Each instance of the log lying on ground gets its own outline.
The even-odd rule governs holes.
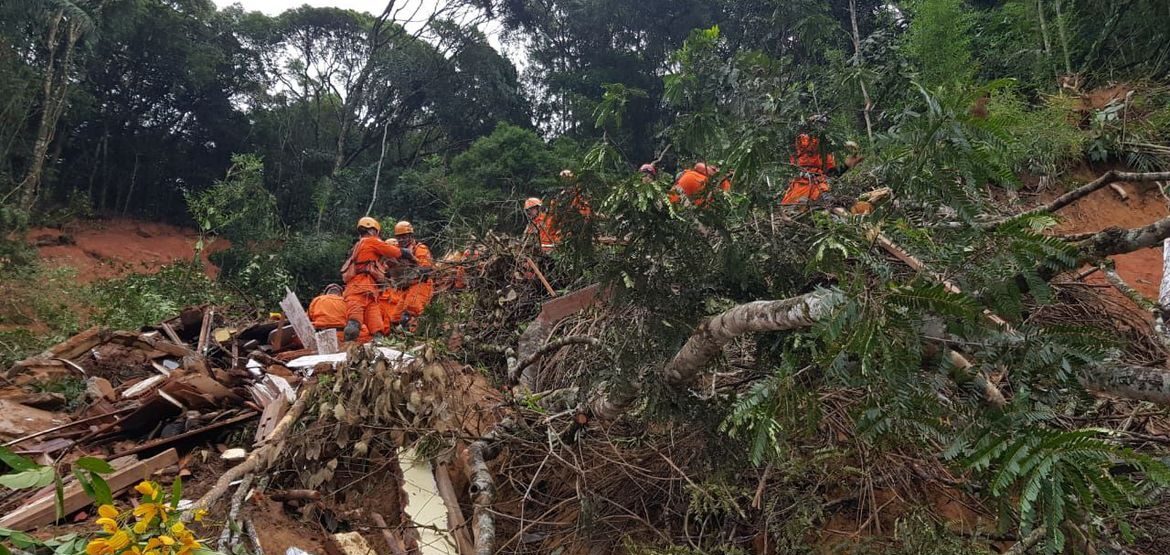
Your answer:
[[[1110,255],[1123,254],[1146,248],[1160,246],[1165,239],[1170,238],[1170,216],[1147,225],[1135,228],[1125,229],[1113,227],[1100,231],[1077,243],[1082,261],[1100,259]]]
[[[721,353],[724,346],[737,337],[748,333],[791,330],[809,327],[826,317],[845,300],[844,295],[835,290],[820,290],[789,299],[773,301],[757,301],[737,306],[711,318],[702,323],[680,350],[662,371],[663,378],[670,386],[681,387],[691,384],[710,361]]]

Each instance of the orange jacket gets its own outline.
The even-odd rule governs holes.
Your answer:
[[[795,140],[795,154],[790,156],[790,163],[799,167],[801,171],[821,174],[836,169],[835,157],[831,154],[822,154],[819,138],[811,135],[802,133]]]
[[[347,324],[347,309],[343,296],[331,294],[325,294],[312,299],[308,309],[308,315],[314,328],[319,329],[341,329]]]
[[[559,233],[556,228],[552,217],[548,214],[542,212],[532,219],[525,232],[526,235],[538,235],[542,250],[549,253],[560,241]]]
[[[798,167],[801,173],[790,181],[789,187],[781,201],[781,205],[790,205],[817,200],[821,194],[830,189],[825,173],[836,169],[836,163],[833,154],[822,154],[819,138],[808,134],[800,134],[795,141],[795,154],[790,156],[790,163]]]
[[[684,194],[688,200],[697,207],[702,206],[712,200],[712,196],[706,193],[709,177],[693,169],[687,169],[678,179],[670,193],[670,202],[676,204],[681,203]],[[727,192],[732,188],[729,179],[724,179],[719,186],[722,191]]]

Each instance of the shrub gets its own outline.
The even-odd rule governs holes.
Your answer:
[[[189,263],[177,263],[164,268],[156,274],[146,275],[134,275],[123,278],[98,282],[90,287],[90,295],[96,310],[95,319],[100,324],[121,329],[132,329],[152,324],[174,316],[184,307],[203,304],[232,304],[239,301],[236,297],[223,291],[216,283],[206,276],[201,265]]]

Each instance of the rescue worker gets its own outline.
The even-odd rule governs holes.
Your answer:
[[[639,172],[641,175],[641,179],[643,183],[648,184],[654,182],[657,178],[658,174],[658,170],[653,163],[646,163],[639,168]]]
[[[536,237],[539,242],[542,251],[546,253],[551,252],[559,242],[559,235],[552,218],[545,209],[542,200],[535,197],[527,198],[524,204],[525,215],[529,223],[525,231],[525,237]]]
[[[562,181],[567,186],[562,193],[564,197],[569,199],[569,205],[581,215],[583,220],[587,221],[591,220],[593,215],[591,205],[588,198],[583,192],[579,184],[573,171],[569,169],[564,169],[559,174]]]
[[[343,294],[347,309],[347,320],[344,330],[344,339],[349,342],[358,339],[363,323],[371,334],[385,333],[382,316],[377,302],[379,294],[379,282],[384,280],[383,259],[414,261],[411,249],[388,244],[380,238],[381,225],[375,218],[363,217],[357,223],[359,238],[342,269],[342,274],[345,281],[345,289]]]
[[[307,314],[314,328],[318,330],[332,329],[337,331],[339,341],[343,340],[343,329],[347,322],[347,307],[342,295],[343,287],[337,284],[328,284],[322,294],[314,298],[310,303]],[[366,327],[362,326],[357,341],[363,343],[368,342],[371,337]]]
[[[434,263],[432,254],[427,246],[416,239],[412,224],[407,221],[398,221],[394,229],[395,238],[400,247],[408,249],[412,252],[415,262],[412,266],[396,265],[390,269],[389,285],[383,293],[383,319],[385,328],[392,329],[397,326],[413,331],[417,326],[417,319],[423,312],[433,296],[434,290],[433,275]]]
[[[716,166],[707,164],[699,161],[694,167],[683,172],[676,181],[670,193],[670,203],[679,204],[685,199],[696,207],[701,207],[713,200],[713,195],[708,190],[708,182],[710,178],[718,174],[719,170]],[[725,178],[718,186],[724,192],[730,191],[731,185],[729,178]]]
[[[855,152],[847,158],[845,167],[838,169],[835,156],[831,153],[825,153],[818,132],[827,122],[825,115],[817,115],[809,119],[813,129],[799,134],[795,140],[795,152],[790,157],[790,163],[797,167],[799,173],[791,179],[789,186],[780,202],[782,206],[800,205],[816,201],[826,192],[830,190],[828,176],[836,177],[858,164],[863,159]],[[849,142],[853,146],[856,150],[856,143]]]

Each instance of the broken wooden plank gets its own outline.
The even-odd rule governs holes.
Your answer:
[[[202,354],[206,354],[208,345],[211,328],[214,317],[214,309],[206,309],[204,313],[198,341],[197,343],[196,352]]]
[[[315,332],[315,341],[317,345],[317,354],[334,354],[339,352],[339,348],[336,330],[330,329],[326,329]]]
[[[265,407],[259,423],[256,430],[255,439],[255,444],[259,445],[270,435],[275,428],[277,424],[287,412],[292,403],[282,394],[277,394]]]
[[[0,519],[0,528],[25,531],[50,524],[55,521],[55,493],[50,490]],[[104,478],[115,496],[144,480],[148,480],[155,472],[179,462],[177,452],[172,448],[151,458],[131,465]],[[64,488],[63,503],[64,514],[68,515],[91,505],[92,501],[79,484],[74,483]]]
[[[256,417],[258,413],[250,410],[249,412],[176,435],[146,442],[132,448],[116,453],[113,457],[120,457],[137,454],[159,448],[205,433],[240,423]]]
[[[169,377],[162,375],[154,375],[139,382],[128,388],[122,393],[121,398],[126,399],[130,399],[143,396],[162,384]]]
[[[312,324],[299,300],[294,293],[286,287],[286,296],[279,304],[301,342],[306,348],[316,350],[317,348]]]
[[[182,346],[185,348],[187,347],[185,343],[178,335],[170,324],[164,321],[161,325],[164,333],[171,342],[177,345]]]

